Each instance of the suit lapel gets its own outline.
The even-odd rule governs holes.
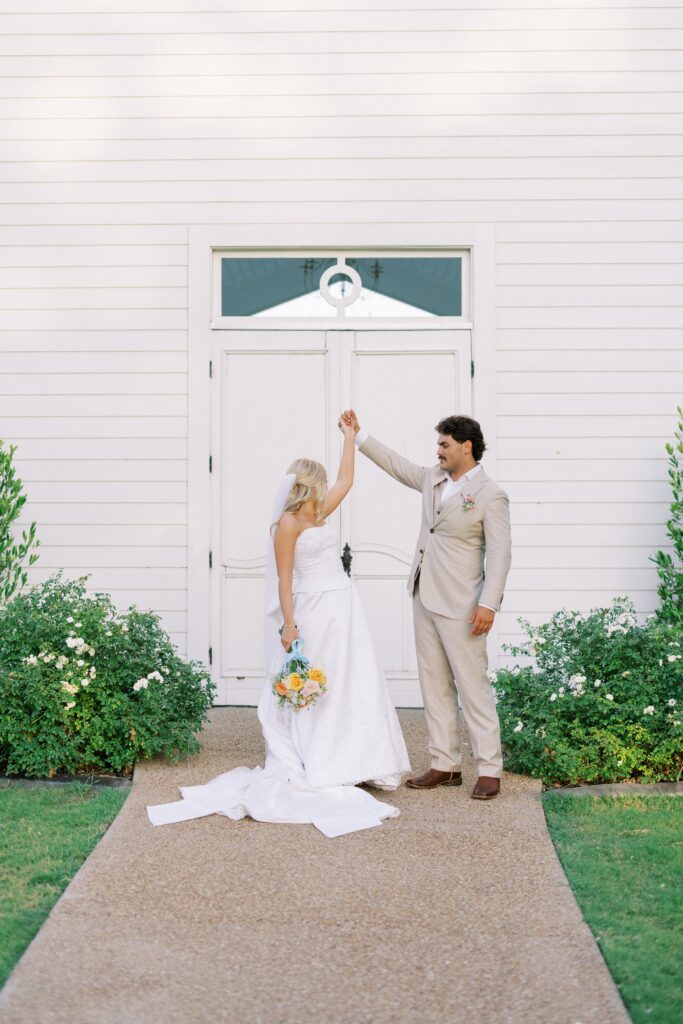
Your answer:
[[[442,506],[441,497],[444,483],[446,479],[446,475],[438,466],[435,472],[435,476],[433,482],[433,495],[432,518],[436,520],[436,510]]]

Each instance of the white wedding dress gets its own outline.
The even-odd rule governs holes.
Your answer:
[[[328,677],[328,693],[309,708],[297,712],[281,707],[272,691],[271,676],[279,670],[286,656],[276,631],[282,619],[278,601],[271,601],[268,609],[266,655],[268,667],[257,711],[266,744],[265,768],[235,768],[200,786],[180,787],[183,799],[178,802],[147,806],[149,819],[155,826],[215,813],[237,820],[249,816],[260,821],[283,823],[311,823],[330,837],[379,825],[383,818],[399,816],[399,809],[356,787],[362,781],[386,790],[396,789],[411,767],[400,725],[375,653],[371,631],[356,587],[341,567],[335,530],[327,521],[323,526],[304,529],[296,543],[292,587],[295,619],[311,666],[321,667]]]

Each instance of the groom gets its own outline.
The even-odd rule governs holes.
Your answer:
[[[431,768],[423,775],[406,781],[410,788],[423,789],[462,784],[458,712],[458,697],[471,740],[478,776],[471,797],[488,801],[499,794],[502,769],[500,731],[495,699],[487,673],[486,636],[500,607],[511,560],[511,541],[508,495],[485,472],[480,462],[486,447],[479,423],[467,416],[450,416],[438,422],[437,465],[429,468],[414,464],[360,429],[354,410],[343,412],[344,420],[355,429],[358,449],[400,483],[422,492],[422,523],[408,585],[412,597],[419,676],[428,728]]]

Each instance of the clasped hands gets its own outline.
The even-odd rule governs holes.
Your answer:
[[[339,428],[345,435],[350,434],[353,436],[359,431],[360,427],[354,410],[345,410],[341,415],[338,424]]]

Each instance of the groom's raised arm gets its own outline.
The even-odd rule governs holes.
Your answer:
[[[354,414],[350,413],[342,415],[353,415],[353,420],[349,419],[357,428],[355,440],[360,451],[396,480],[409,487],[422,492],[426,475],[429,471],[428,467],[421,466],[412,462],[379,441],[360,428]]]

